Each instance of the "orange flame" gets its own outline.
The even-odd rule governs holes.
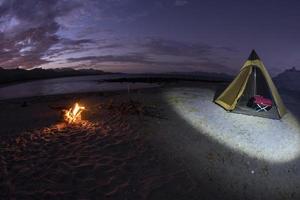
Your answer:
[[[73,108],[72,106],[69,110],[65,110],[64,119],[69,123],[76,123],[81,121],[81,114],[83,110],[84,112],[85,108],[84,106],[81,106],[77,103],[76,102]]]

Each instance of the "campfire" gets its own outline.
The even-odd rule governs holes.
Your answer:
[[[81,121],[81,114],[85,109],[85,107],[80,105],[77,103],[75,103],[75,105],[69,109],[68,110],[64,110],[64,118],[66,122],[71,123],[77,123]]]

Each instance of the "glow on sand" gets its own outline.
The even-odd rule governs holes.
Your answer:
[[[199,130],[199,134],[203,134],[223,145],[236,151],[247,155],[250,157],[259,159],[274,163],[281,163],[291,161],[298,157],[300,154],[300,127],[296,118],[290,113],[286,114],[281,120],[275,120],[227,112],[217,105],[212,102],[214,94],[214,91],[209,89],[193,88],[178,88],[170,91],[166,92],[164,97],[168,103],[174,109],[176,113],[197,130]]]

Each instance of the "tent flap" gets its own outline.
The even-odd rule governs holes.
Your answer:
[[[227,110],[232,110],[234,109],[236,105],[238,100],[242,94],[245,88],[250,75],[252,71],[252,69],[250,68],[246,68],[242,70],[241,70],[239,74],[225,90],[216,100],[215,102],[226,109]]]

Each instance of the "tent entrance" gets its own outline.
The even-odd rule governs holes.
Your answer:
[[[232,112],[244,114],[249,115],[258,116],[268,118],[276,119],[280,119],[275,102],[269,87],[265,78],[262,72],[258,67],[254,66],[252,66],[252,71],[248,80],[244,91],[242,95],[238,101],[236,107]],[[256,95],[259,95],[271,100],[273,104],[271,109],[267,111],[262,111],[258,112],[255,108],[250,107],[247,105],[250,99]]]

